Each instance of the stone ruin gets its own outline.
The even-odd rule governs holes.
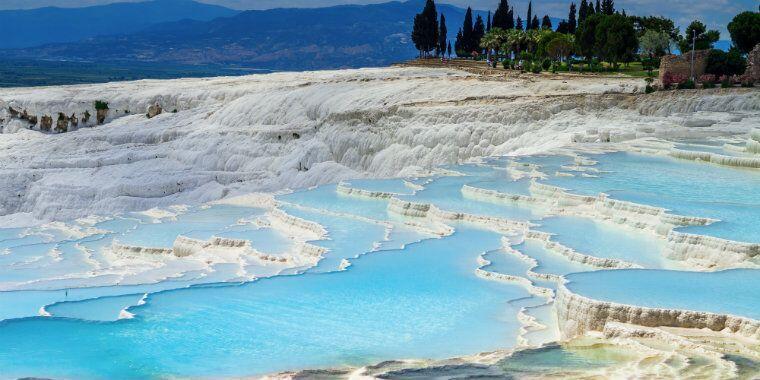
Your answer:
[[[691,78],[691,63],[692,55],[691,51],[681,55],[666,55],[662,57],[659,69],[659,81],[661,84],[666,73],[676,74],[681,75],[687,78]],[[705,73],[707,62],[707,57],[709,54],[709,50],[698,50],[694,52],[694,77],[698,78]]]
[[[754,82],[760,82],[760,44],[757,44],[753,49],[748,55],[748,64],[747,68],[746,73]]]

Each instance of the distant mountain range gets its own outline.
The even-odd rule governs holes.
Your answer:
[[[49,7],[27,10],[0,10],[0,49],[17,48],[25,48],[54,43],[74,42],[99,36],[131,34],[161,23],[183,20],[209,21],[217,18],[235,15],[238,11],[219,6],[204,4],[188,0],[157,0],[135,3],[116,3],[107,5],[78,8],[67,8]]]
[[[68,41],[74,38],[74,24],[85,24],[82,20],[97,20],[102,25],[79,32],[83,37],[74,42],[60,41],[45,41],[39,46],[28,48],[35,40],[29,37],[31,27],[15,34],[24,36],[25,40],[15,43],[26,48],[2,51],[6,58],[108,62],[118,61],[169,62],[183,64],[203,64],[238,65],[275,70],[295,70],[374,66],[385,65],[414,57],[417,53],[410,38],[413,18],[424,7],[424,0],[415,0],[367,5],[346,5],[322,8],[300,9],[278,9],[237,12],[233,10],[196,3],[188,0],[160,0],[152,2],[121,4],[75,9],[43,8],[45,12],[56,14],[52,18],[61,22],[68,21],[69,25],[52,28],[73,31],[68,33]],[[463,21],[465,9],[440,3],[438,10],[446,16],[451,43]],[[123,12],[114,12],[119,7],[130,10],[135,14],[153,15],[134,22]],[[158,14],[172,13],[173,20],[158,23]],[[42,42],[45,33],[34,32]],[[26,12],[44,12],[42,9],[31,11],[11,11],[21,13]],[[160,11],[159,7],[176,9]]]

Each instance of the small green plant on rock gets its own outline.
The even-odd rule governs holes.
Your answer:
[[[542,66],[543,70],[549,70],[552,64],[551,60],[549,58],[545,58],[542,62]]]
[[[652,84],[654,80],[654,78],[650,77],[648,77],[644,80],[648,83],[647,84],[645,88],[645,93],[648,94],[652,93],[656,91],[656,89]]]
[[[98,110],[108,110],[109,108],[108,103],[100,100],[96,100],[94,104],[95,109]]]

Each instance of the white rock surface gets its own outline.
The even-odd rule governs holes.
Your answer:
[[[531,153],[571,144],[572,136],[594,129],[609,132],[611,140],[647,135],[645,127],[670,133],[681,124],[668,121],[670,117],[689,118],[679,113],[708,112],[715,125],[699,129],[701,133],[746,132],[757,120],[760,98],[756,92],[732,92],[708,96],[688,94],[673,100],[670,94],[640,97],[614,93],[635,93],[643,83],[636,79],[585,78],[566,83],[561,80],[489,79],[451,70],[416,68],[385,68],[355,70],[276,74],[204,79],[154,80],[91,85],[8,89],[0,91],[0,118],[10,120],[6,109],[27,110],[30,115],[93,113],[94,100],[108,101],[111,112],[105,124],[60,134],[47,134],[4,121],[0,144],[0,224],[56,220],[181,204],[198,204],[248,192],[307,187],[359,176],[390,176],[414,172],[483,155]],[[154,103],[169,111],[151,118],[125,110],[143,110]]]

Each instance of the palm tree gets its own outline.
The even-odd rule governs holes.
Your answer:
[[[507,40],[508,45],[512,48],[509,49],[515,54],[515,58],[517,58],[522,49],[522,45],[524,44],[525,40],[525,32],[521,30],[516,29],[512,29],[508,31]]]
[[[527,50],[532,53],[535,53],[536,48],[539,42],[541,37],[540,32],[534,29],[530,29],[532,30],[525,31],[525,42],[527,45]]]
[[[554,59],[561,62],[570,55],[574,45],[575,40],[573,35],[569,34],[560,34],[553,37],[547,44],[546,50],[548,55]]]
[[[491,31],[487,33],[481,40],[481,46],[488,50],[489,58],[491,50],[495,51],[496,57],[494,58],[498,60],[499,55],[499,51],[506,42],[508,38],[507,31],[497,27],[492,27]]]
[[[490,62],[491,56],[491,51],[499,48],[499,40],[497,34],[492,30],[483,36],[480,42],[480,46],[487,50],[487,58]],[[498,51],[497,54],[498,56]]]

